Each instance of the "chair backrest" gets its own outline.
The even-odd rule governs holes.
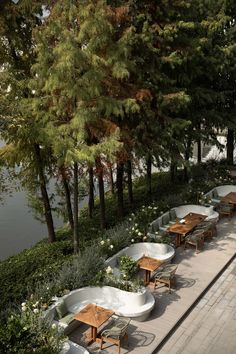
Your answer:
[[[176,264],[168,264],[164,266],[161,271],[157,271],[155,278],[156,280],[162,278],[172,279],[174,276],[178,267],[178,265]]]
[[[164,266],[163,269],[164,272],[170,272],[171,274],[175,274],[176,270],[177,270],[178,266],[177,264],[168,264]]]
[[[118,317],[111,322],[110,326],[105,329],[101,334],[103,336],[115,336],[121,338],[126,332],[131,319],[127,317]]]

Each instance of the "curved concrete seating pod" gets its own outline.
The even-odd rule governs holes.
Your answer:
[[[175,251],[173,247],[167,244],[163,243],[141,242],[139,243],[135,243],[130,246],[123,249],[108,259],[106,261],[107,265],[113,268],[117,267],[119,257],[123,255],[126,255],[130,257],[135,260],[139,259],[143,256],[148,256],[154,258],[155,258],[164,262],[168,262],[174,257]]]
[[[219,204],[220,200],[220,198],[225,196],[231,192],[236,192],[236,186],[234,185],[222,185],[214,188],[205,194],[204,195],[205,198],[210,198],[212,204],[215,205]]]
[[[65,342],[62,349],[59,353],[60,354],[89,354],[89,352],[83,347],[69,340]]]
[[[184,205],[180,206],[173,208],[175,210],[177,218],[182,218],[191,212],[194,213],[202,214],[203,215],[207,215],[207,217],[205,220],[217,221],[219,217],[219,213],[215,211],[214,212],[213,206],[205,207],[206,206],[196,205]]]
[[[121,290],[120,289],[108,286],[98,287],[89,287],[91,286],[73,290],[68,294],[58,299],[58,301],[47,310],[47,317],[51,319],[55,319],[56,312],[55,308],[59,302],[64,301],[64,302],[69,313],[76,314],[89,303],[93,303],[103,307],[114,311],[118,315],[132,318],[139,321],[144,321],[149,315],[155,304],[155,299],[148,289],[144,288],[139,292],[129,292]],[[65,328],[68,326],[59,322],[60,326]]]

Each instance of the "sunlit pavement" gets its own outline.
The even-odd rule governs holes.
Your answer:
[[[180,326],[159,352],[161,354],[171,353],[186,354],[198,353],[199,354],[236,354],[236,260],[235,258],[222,275],[209,290],[190,314],[187,318]]]
[[[229,264],[235,255],[236,245],[236,216],[229,221],[226,217],[218,223],[218,236],[205,243],[204,250],[197,255],[194,248],[183,249],[183,247],[178,248],[173,262],[179,264],[176,275],[176,287],[170,295],[166,287],[161,287],[155,290],[150,287],[156,300],[156,305],[150,317],[144,322],[131,321],[129,328],[129,345],[122,345],[121,353],[138,353],[142,354],[155,353],[190,353],[215,353],[219,354],[236,353],[236,350],[227,352],[225,347],[223,351],[219,350],[218,340],[223,333],[232,339],[224,339],[225,346],[230,342],[235,343],[232,333],[235,328],[232,323],[230,332],[227,325],[235,317],[234,308],[236,304],[235,296],[236,284],[233,285],[235,263]],[[98,343],[94,343],[87,348],[92,353],[101,353]],[[109,345],[102,353],[112,354],[117,352],[117,346]],[[76,341],[79,336],[80,326],[77,332],[72,333],[71,339]],[[204,321],[208,327],[208,331],[204,326]],[[170,336],[174,328],[178,329]],[[224,271],[223,275],[216,279]],[[196,320],[196,327],[193,326]]]

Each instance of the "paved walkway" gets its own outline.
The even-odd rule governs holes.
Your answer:
[[[201,354],[236,354],[236,260],[235,258],[226,270],[209,290],[185,320],[158,353],[163,354],[192,354],[196,353]]]
[[[150,317],[146,321],[142,322],[132,321],[129,327],[129,347],[125,346],[122,347],[122,354],[131,353],[144,354],[159,353],[182,353],[182,350],[186,348],[189,340],[187,336],[191,336],[192,346],[187,353],[194,353],[193,348],[196,352],[202,344],[204,334],[204,339],[208,340],[205,328],[201,329],[202,326],[199,321],[199,335],[194,339],[195,331],[193,327],[191,333],[186,331],[193,321],[188,319],[192,316],[198,317],[201,311],[203,320],[205,314],[204,310],[200,311],[204,306],[206,310],[215,307],[216,313],[221,313],[220,318],[225,318],[224,308],[220,308],[226,301],[225,295],[220,303],[221,290],[218,290],[215,282],[220,273],[224,271],[235,255],[236,247],[236,217],[229,220],[226,218],[218,224],[218,236],[210,242],[206,243],[203,252],[196,254],[193,248],[185,250],[181,247],[178,248],[173,262],[178,263],[176,288],[169,294],[166,287],[161,287],[155,290],[151,289],[156,300],[156,305]],[[71,339],[77,341],[81,344],[81,327],[71,335]],[[92,353],[101,353],[98,344],[93,344],[87,348]],[[112,354],[117,352],[117,347],[113,345],[104,350],[103,349],[102,353]],[[217,336],[217,328],[222,331],[222,326],[215,321],[215,336]],[[198,301],[211,285],[214,285],[204,296],[204,298],[197,304]],[[184,322],[180,323],[189,312],[192,307],[193,310]],[[180,327],[171,338],[170,335],[174,328]],[[225,351],[218,352],[214,348],[214,354],[226,354]],[[233,275],[228,274],[229,280],[225,280],[226,283],[231,281]],[[169,338],[166,344],[162,347],[167,337]],[[233,296],[230,301],[231,306],[233,302]],[[216,304],[217,299],[221,306]],[[212,344],[208,343],[210,350]],[[223,276],[217,281],[222,281]],[[206,304],[207,295],[209,298]],[[202,349],[202,353],[207,353]]]

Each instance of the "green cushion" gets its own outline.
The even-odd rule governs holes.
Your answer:
[[[151,227],[151,231],[153,231],[154,232],[159,230],[159,220],[156,220],[152,222]]]
[[[60,319],[60,323],[61,322],[68,325],[74,320],[74,316],[76,316],[72,313],[68,313],[68,314],[64,316],[64,317]]]
[[[66,305],[64,301],[61,302],[57,305],[55,309],[57,314],[58,318],[59,319],[63,318],[66,314],[67,316],[68,311]]]
[[[162,221],[164,225],[168,224],[170,220],[169,213],[168,214],[164,214],[162,217]]]
[[[177,217],[176,214],[175,210],[173,208],[172,211],[171,209],[169,213],[170,215],[170,219],[171,221],[175,221]]]
[[[213,198],[218,198],[219,197],[218,193],[216,189],[214,189],[212,193]]]

